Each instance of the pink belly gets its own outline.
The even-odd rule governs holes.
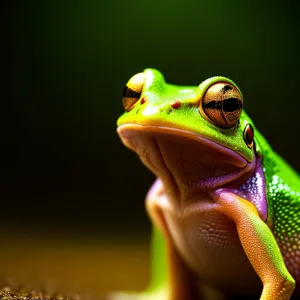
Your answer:
[[[238,237],[237,231],[233,222],[223,215],[213,210],[209,210],[199,214],[181,217],[165,212],[164,216],[171,235],[176,246],[189,267],[193,270],[199,282],[205,282],[229,291],[240,292],[244,292],[258,290],[262,288],[261,282],[253,269],[244,252]]]

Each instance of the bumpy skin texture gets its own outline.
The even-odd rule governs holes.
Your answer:
[[[271,229],[279,246],[286,265],[293,278],[298,282],[300,282],[300,183],[299,176],[279,155],[274,152],[264,138],[257,132],[257,138],[263,150],[263,164],[266,183],[266,191],[268,202],[268,218],[267,223]]]
[[[242,109],[242,93],[232,80],[222,77],[214,77],[203,82],[197,87],[178,87],[165,83],[163,76],[156,70],[148,69],[129,82],[123,96],[124,105],[127,111],[118,121],[118,132],[124,144],[137,153],[142,161],[158,178],[147,195],[146,204],[147,210],[154,225],[153,234],[153,279],[149,289],[141,294],[117,294],[114,299],[221,299],[251,295],[258,297],[262,300],[289,300],[292,294],[296,283],[300,281],[300,241],[299,237],[300,181],[298,176],[271,148],[267,142],[256,129],[252,121]]]

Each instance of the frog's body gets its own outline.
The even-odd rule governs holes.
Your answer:
[[[156,70],[148,69],[129,80],[122,99],[127,112],[118,119],[118,132],[124,144],[136,152],[144,163],[158,178],[149,192],[146,201],[147,210],[154,225],[153,266],[153,280],[150,289],[136,298],[141,299],[158,299],[159,295],[164,299],[217,299],[221,294],[211,292],[212,288],[217,291],[222,291],[224,295],[245,294],[260,295],[262,280],[264,289],[260,299],[269,300],[290,299],[296,281],[300,281],[300,180],[297,174],[276,154],[272,150],[266,141],[255,128],[251,120],[242,109],[242,95],[238,87],[229,79],[222,77],[214,77],[203,82],[197,87],[179,87],[165,83],[163,76]],[[127,296],[120,294],[117,298],[121,299]]]

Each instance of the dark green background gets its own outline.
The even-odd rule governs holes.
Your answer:
[[[1,0],[1,148],[1,196],[0,225],[3,230],[11,229],[26,233],[35,229],[42,233],[89,236],[135,235],[148,233],[149,225],[144,208],[144,196],[154,178],[142,165],[134,154],[122,146],[116,134],[116,120],[123,111],[121,96],[124,85],[131,76],[147,67],[154,67],[162,71],[169,82],[176,84],[198,85],[202,80],[214,75],[224,75],[234,80],[243,91],[246,109],[258,127],[277,151],[285,157],[296,169],[300,171],[299,126],[300,101],[299,96],[299,21],[297,5],[284,1],[164,1],[160,0],[144,1],[99,1],[93,0],[75,1],[7,1]]]

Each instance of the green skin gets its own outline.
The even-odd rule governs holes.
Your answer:
[[[239,119],[239,125],[224,129],[209,121],[199,110],[199,100],[213,83],[222,81],[230,83],[240,91],[234,82],[224,77],[214,77],[204,81],[197,87],[168,85],[159,71],[147,68],[144,72],[145,77],[141,94],[134,105],[118,119],[118,132],[124,144],[138,154],[145,165],[159,177],[146,198],[146,207],[153,223],[152,272],[152,281],[149,288],[144,293],[116,293],[112,299],[224,299],[236,294],[249,294],[260,295],[260,300],[287,300],[299,291],[294,290],[295,282],[300,281],[300,223],[299,219],[300,205],[300,177],[279,155],[275,153],[243,109]],[[193,148],[189,141],[195,136],[200,136],[230,150],[250,165],[256,160],[261,162],[265,183],[264,187],[267,204],[267,218],[263,219],[253,203],[236,192],[237,187],[245,183],[253,175],[253,168],[245,175],[239,177],[233,188],[220,184],[219,186],[200,190],[190,185],[188,189],[182,174],[176,177],[177,166],[174,167],[175,181],[181,182],[175,187],[156,164],[157,157],[152,153],[148,137],[158,137],[162,141],[167,138],[167,144],[173,143],[180,148],[183,142],[178,135],[183,136],[187,148]],[[222,246],[217,254],[209,255],[205,248],[209,241],[204,239],[194,246],[205,256],[205,263],[196,255],[192,255],[180,230],[182,207],[175,204],[178,192],[186,208],[186,202],[203,203],[204,193],[213,204],[209,214],[222,226],[231,230],[234,225],[234,237],[226,239],[232,247]],[[245,141],[244,130],[249,123],[254,128],[254,147],[249,147]],[[220,238],[223,234],[209,217],[206,222],[212,222],[212,229],[216,228],[217,239],[212,235],[214,245],[220,247]],[[206,215],[189,208],[198,215],[197,220],[206,220]],[[175,101],[180,101],[181,105],[175,109],[171,105]],[[188,231],[195,240],[194,227]],[[225,255],[231,251],[233,258]],[[176,129],[175,133],[164,129]],[[220,262],[220,270],[214,261]],[[210,248],[208,253],[213,252],[215,248]],[[174,148],[170,147],[170,152],[174,152]]]

